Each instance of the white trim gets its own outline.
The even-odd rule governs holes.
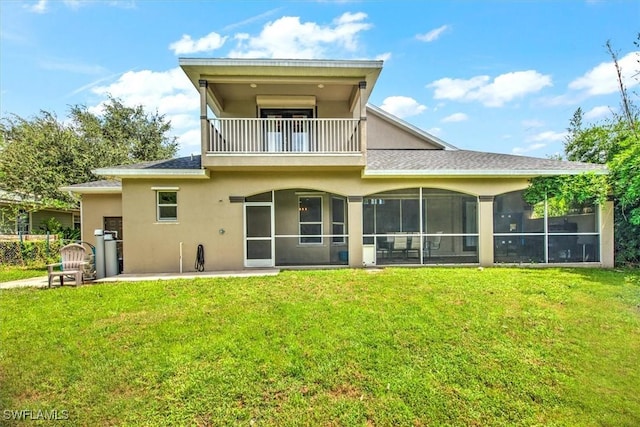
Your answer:
[[[117,187],[94,187],[88,186],[84,187],[80,186],[76,186],[74,187],[60,187],[60,191],[65,191],[73,193],[84,194],[119,194],[123,191],[121,186]]]
[[[244,202],[243,207],[243,243],[244,265],[246,268],[260,267],[274,268],[275,264],[275,240],[274,236],[275,232],[275,211],[274,192],[272,189],[271,193],[272,201],[266,202]],[[270,207],[270,223],[271,235],[268,237],[247,237],[247,207],[253,207],[251,206],[266,207]],[[247,259],[247,245],[248,241],[267,241],[268,239],[271,243],[271,259]]]
[[[212,157],[216,158],[229,157],[243,157],[248,158],[255,157],[280,156],[285,157],[288,159],[293,159],[300,158],[305,160],[312,156],[319,157],[361,157],[363,156],[362,152],[357,151],[338,153],[317,151],[301,152],[295,152],[295,155],[290,152],[275,152],[271,151],[257,152],[223,153],[208,151],[205,155],[205,157]]]
[[[96,175],[132,178],[191,178],[200,179],[209,177],[209,171],[206,169],[156,169],[152,168],[144,169],[137,169],[133,168],[129,169],[119,168],[101,168],[93,170]]]
[[[282,108],[286,109],[291,108],[296,108],[305,107],[312,108],[316,106],[316,97],[312,95],[292,95],[288,96],[284,95],[256,95],[256,103],[261,109]]]
[[[181,57],[179,60],[179,66],[231,66],[236,67],[240,66],[249,67],[276,67],[309,68],[362,68],[381,69],[383,64],[383,60],[314,60],[292,59],[244,59],[222,58],[187,58]]]
[[[458,170],[454,169],[432,170],[371,170],[365,168],[362,174],[362,178],[384,178],[388,177],[401,178],[403,177],[412,178],[423,176],[434,177],[526,177],[547,176],[566,175],[577,175],[585,173],[594,173],[600,175],[605,175],[609,173],[604,170],[589,170],[585,171],[575,170],[499,170],[477,170]]]
[[[152,189],[150,190],[157,191],[168,191],[166,192],[173,191],[178,191],[181,189],[178,187],[169,187],[155,186],[150,188]]]
[[[178,223],[178,190],[155,190],[156,198],[156,223]],[[161,218],[160,211],[161,207],[175,207],[176,211],[175,218],[167,218],[165,219]],[[176,203],[170,203],[160,204],[160,193],[175,193],[176,199]]]

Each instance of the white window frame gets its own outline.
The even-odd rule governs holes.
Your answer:
[[[311,221],[305,222],[301,221],[301,212],[299,212],[298,217],[298,225],[299,245],[324,245],[323,218],[324,210],[323,201],[324,197],[321,195],[299,195],[298,198],[298,205],[300,208],[301,199],[303,198],[308,199],[313,198],[320,199],[320,221]],[[303,242],[302,239],[310,236],[308,235],[302,235],[302,225],[317,225],[320,225],[320,242]],[[313,235],[315,239],[316,234],[313,234]]]
[[[178,222],[178,190],[174,189],[156,189],[156,218],[157,222],[163,222],[161,223],[172,222]],[[176,203],[166,203],[160,204],[160,193],[175,193]],[[161,215],[161,207],[176,207],[176,213],[175,217],[167,218],[163,218]]]

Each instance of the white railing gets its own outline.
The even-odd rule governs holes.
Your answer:
[[[239,153],[244,154],[261,153],[296,154],[307,153],[311,154],[326,153],[360,153],[361,149],[359,125],[359,119],[320,119],[302,118],[284,119],[280,118],[250,119],[210,119],[209,153]]]

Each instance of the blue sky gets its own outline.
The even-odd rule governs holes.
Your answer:
[[[60,119],[66,118],[70,105],[83,104],[98,112],[108,93],[132,105],[142,104],[150,111],[159,111],[172,121],[174,134],[180,139],[180,156],[199,151],[198,94],[178,66],[178,57],[219,57],[354,59],[383,59],[386,63],[369,101],[459,148],[540,157],[561,153],[569,120],[578,106],[584,110],[586,122],[599,122],[620,108],[613,64],[603,44],[609,39],[618,53],[625,81],[632,97],[638,102],[640,53],[634,43],[640,28],[640,2],[636,0],[478,1],[328,1],[167,1],[3,0],[0,4],[0,115],[15,114],[28,118],[43,110],[55,112]]]

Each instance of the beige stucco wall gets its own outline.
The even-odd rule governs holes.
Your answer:
[[[104,229],[104,217],[118,217],[122,216],[122,199],[120,194],[85,194],[82,196],[81,209],[82,222],[81,235],[81,239],[95,246],[95,238],[94,233],[95,229]]]
[[[367,140],[367,149],[435,149],[440,148],[430,144],[426,141],[415,136],[410,133],[405,129],[392,124],[385,120],[373,114],[367,115],[367,132],[370,136]]]
[[[124,272],[129,273],[160,272],[176,272],[180,270],[180,242],[183,250],[183,271],[193,271],[198,243],[205,247],[205,270],[235,270],[244,268],[243,203],[232,203],[229,196],[245,197],[276,190],[276,231],[278,235],[297,235],[298,225],[295,206],[299,202],[296,190],[323,192],[324,234],[331,233],[330,203],[332,194],[339,196],[366,196],[385,191],[419,187],[444,189],[481,197],[478,207],[480,265],[493,265],[493,200],[489,197],[525,188],[528,180],[519,178],[509,179],[362,179],[359,172],[218,172],[213,171],[209,179],[196,180],[146,179],[124,179],[122,195],[92,195],[83,195],[83,239],[93,243],[93,229],[102,228],[103,216],[124,216]],[[349,262],[352,266],[362,265],[362,202],[354,197],[347,204],[348,227],[351,237],[348,242]],[[299,245],[296,238],[292,238],[285,244],[279,242],[280,249],[288,245],[295,257],[288,260],[304,264],[306,260],[335,260],[337,252],[347,248],[333,246],[329,240],[318,246]],[[156,191],[160,188],[178,188],[178,222],[157,222],[156,217]],[[613,266],[613,231],[612,210],[607,204],[600,215],[602,238],[602,265]],[[460,211],[459,207],[452,207],[452,211]]]
[[[180,270],[180,241],[183,248],[183,271],[193,271],[197,247],[201,243],[205,249],[205,270],[234,270],[244,268],[243,231],[243,203],[230,203],[229,196],[249,196],[273,190],[292,190],[277,193],[276,208],[277,215],[286,215],[277,208],[297,203],[297,196],[293,189],[303,189],[345,196],[365,196],[379,192],[405,188],[426,187],[439,188],[466,193],[473,196],[498,194],[527,187],[526,179],[499,180],[499,179],[362,179],[359,172],[277,172],[267,173],[231,172],[217,173],[213,171],[210,179],[199,180],[141,179],[123,179],[122,214],[124,218],[124,272],[129,273],[158,272],[176,272]],[[156,188],[178,188],[178,221],[168,223],[156,221]],[[98,205],[96,198],[107,196],[84,196],[83,208],[85,212],[112,210],[95,216],[93,223],[85,222],[83,232],[92,234],[102,216],[116,216],[117,207],[107,207],[116,203],[112,196]],[[337,249],[327,244],[313,248],[305,247],[305,253],[300,253],[300,263],[309,256],[327,258],[337,256]],[[349,228],[352,232],[361,234],[362,226],[361,203],[348,203],[350,209],[361,208],[358,216],[353,210],[348,210]],[[276,217],[278,234],[297,234],[297,218]],[[361,265],[360,237],[349,240],[350,265]],[[324,195],[325,233],[330,233],[330,196]]]

